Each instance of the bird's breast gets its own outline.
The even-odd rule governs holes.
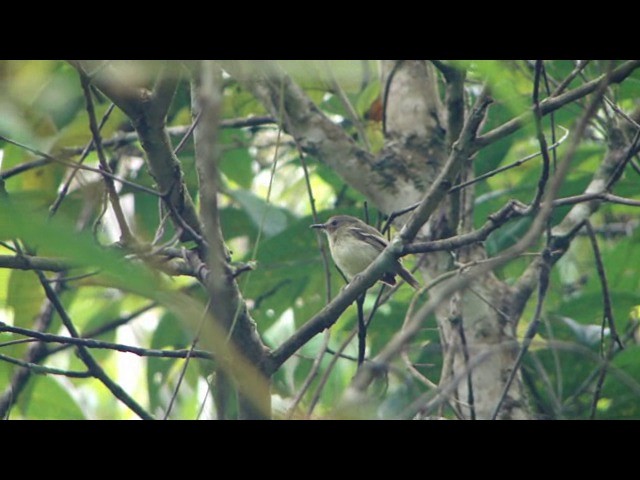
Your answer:
[[[349,280],[367,268],[377,257],[380,252],[376,248],[365,242],[349,235],[350,236],[341,236],[330,242],[330,250],[335,263],[348,278]]]

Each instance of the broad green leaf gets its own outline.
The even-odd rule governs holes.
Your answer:
[[[21,395],[18,402],[22,415],[26,418],[33,420],[78,420],[85,419],[84,413],[73,397],[69,392],[69,385],[62,386],[56,379],[46,376],[35,376],[30,381],[26,392]]]
[[[163,393],[172,368],[182,364],[175,359],[170,359],[151,357],[147,359],[147,386],[149,397],[150,406],[152,411],[159,407],[166,406],[168,399],[163,397]],[[163,349],[167,348],[178,349],[188,348],[190,340],[180,322],[174,315],[167,313],[161,319],[153,334],[150,347],[154,349]]]
[[[360,118],[363,118],[373,103],[378,97],[380,94],[381,89],[380,82],[376,81],[370,83],[363,91],[358,94],[357,100],[354,106]]]
[[[223,151],[221,162],[221,171],[231,180],[244,189],[250,189],[253,179],[253,172],[252,167],[253,159],[246,147],[231,147]]]
[[[67,259],[78,264],[99,268],[104,279],[120,287],[154,298],[159,296],[160,279],[144,266],[125,262],[122,254],[112,249],[105,249],[97,246],[89,233],[76,233],[73,224],[60,217],[55,217],[53,221],[48,221],[43,213],[33,208],[29,197],[14,195],[9,201],[5,200],[0,201],[0,239],[22,238],[26,243],[52,256]]]
[[[248,190],[234,190],[229,193],[246,212],[249,216],[254,224],[259,230],[261,227],[263,232],[266,237],[271,237],[283,231],[287,227],[288,220],[286,211],[271,204],[267,204],[264,200]]]

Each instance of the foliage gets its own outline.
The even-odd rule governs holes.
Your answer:
[[[56,214],[48,213],[72,169],[55,161],[4,178],[5,198],[0,199],[0,255],[41,257],[69,261],[59,298],[82,335],[117,322],[96,339],[158,350],[190,349],[198,323],[171,309],[173,296],[184,290],[202,312],[206,296],[193,277],[177,276],[118,244],[120,231],[111,207],[105,209],[104,183],[96,172],[79,171]],[[307,190],[303,165],[292,136],[278,135],[278,121],[221,129],[218,140],[221,153],[219,207],[222,233],[232,254],[233,265],[255,264],[255,269],[238,276],[239,288],[267,346],[276,348],[334,297],[345,283],[330,263],[328,284],[315,233],[307,227],[315,222]],[[588,238],[580,235],[552,271],[540,330],[523,366],[535,413],[552,418],[588,418],[597,375],[609,343],[584,332],[603,323],[602,289]],[[56,61],[2,61],[0,71],[0,175],[43,157],[13,142],[75,163],[92,138],[79,77],[73,65]],[[592,217],[606,272],[617,329],[625,338],[625,350],[612,355],[597,410],[597,418],[640,418],[640,364],[636,330],[640,306],[640,234],[636,207],[605,203]],[[192,357],[181,382],[184,359],[151,357],[91,348],[91,352],[106,373],[151,414],[161,419],[176,389],[178,393],[169,418],[215,418],[215,379],[210,360]],[[283,66],[321,110],[360,143],[360,131],[366,131],[374,151],[379,149],[382,125],[366,115],[381,90],[375,62],[286,62]],[[24,419],[137,418],[97,379],[33,374],[8,415]],[[432,389],[419,380],[423,376],[437,384],[442,369],[442,353],[435,321],[431,318],[406,351],[413,372],[399,358],[373,389],[377,407],[365,416],[392,418],[400,415],[414,400]],[[352,305],[333,326],[317,373],[299,407],[300,415],[311,411],[313,417],[331,416],[356,371],[356,340],[350,342],[337,360],[333,358],[356,326],[356,308]],[[467,103],[472,104],[479,91],[477,83],[489,79],[495,99],[482,130],[487,132],[530,108],[534,74],[527,62],[455,62],[454,66],[467,69]],[[48,301],[34,269],[0,268],[0,322],[34,331]],[[475,184],[474,226],[478,227],[511,198],[527,203],[535,196],[541,167],[540,157]],[[100,131],[113,174],[150,189],[158,189],[143,159],[145,155],[125,113],[116,107]],[[344,182],[336,172],[310,155],[305,157],[309,182],[320,222],[337,212],[363,217],[365,197]],[[158,198],[133,186],[115,182],[119,197],[136,238],[143,244],[169,244],[178,232],[170,221],[163,222]],[[321,334],[305,345],[275,373],[272,386],[274,417],[284,417],[325,346]],[[582,193],[607,151],[606,125],[617,114],[611,109],[601,112],[588,129],[587,140],[581,143],[559,198]],[[474,158],[474,175],[479,176],[540,150],[532,125],[480,150]],[[368,335],[368,356],[378,353],[402,327],[414,293],[404,285],[375,314]],[[231,76],[225,76],[221,121],[266,115],[264,108]],[[191,102],[187,70],[183,69],[168,117],[169,132],[190,123]],[[524,217],[494,231],[485,243],[490,256],[500,254],[524,235],[532,221]],[[559,126],[572,129],[583,111],[582,105],[574,101],[543,121],[548,143],[563,136]],[[198,205],[200,189],[192,138],[178,155],[187,189]],[[609,90],[619,108],[628,112],[638,107],[639,71]],[[70,347],[39,358],[40,365],[79,372],[85,367]],[[0,332],[0,355],[23,360],[33,343],[15,343],[25,336]],[[640,201],[637,173],[628,167],[613,193]],[[531,262],[524,255],[495,272],[508,283],[514,283]],[[570,61],[545,61],[546,74],[560,82],[575,68]],[[19,367],[0,359],[0,395],[6,393]],[[603,64],[592,62],[568,86],[573,89],[603,73]],[[96,89],[93,93],[98,123],[110,107],[110,100]],[[330,68],[359,118],[354,119],[331,85]],[[534,314],[535,296],[527,304],[519,329],[523,333]],[[141,65],[131,62],[132,81],[149,82]],[[47,332],[69,335],[56,312]],[[372,309],[379,287],[369,289],[364,311]],[[83,163],[99,169],[99,158],[93,150]],[[555,210],[551,224],[559,223],[570,207]],[[551,154],[554,161],[566,152],[566,142]],[[153,307],[127,320],[127,316],[151,302]],[[446,406],[441,414],[452,419],[455,413]],[[544,246],[544,237],[531,250],[538,253]],[[372,222],[380,214],[368,204]],[[413,267],[417,259],[407,256],[404,263]],[[52,286],[57,273],[45,271]],[[171,135],[174,148],[182,136]]]

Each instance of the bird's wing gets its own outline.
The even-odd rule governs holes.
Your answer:
[[[349,230],[354,233],[356,237],[369,244],[381,251],[388,245],[388,242],[381,236],[379,234],[368,231],[360,227],[350,227]]]

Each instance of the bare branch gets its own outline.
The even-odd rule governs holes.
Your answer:
[[[542,154],[543,152],[539,151],[518,160],[510,164],[498,168],[467,181],[454,186],[450,189],[449,193],[451,193],[468,186],[496,175],[512,168],[517,167]],[[569,137],[569,131],[563,127],[559,126],[565,133],[559,140],[547,148],[547,151],[555,151],[559,145],[561,145]]]
[[[86,108],[89,119],[89,126],[97,152],[100,164],[100,169],[107,173],[113,174],[106,159],[102,146],[100,132],[96,119],[94,106],[88,78],[80,66],[78,70],[85,99]],[[105,176],[104,181],[108,194],[111,205],[121,231],[121,242],[127,246],[136,240],[130,230],[123,212],[117,192],[112,178]]]
[[[449,147],[457,140],[459,136],[464,123],[465,112],[464,95],[464,82],[467,72],[450,66],[438,60],[432,60],[432,62],[444,76],[446,82],[445,99],[445,104],[447,111],[447,124],[446,143]]]
[[[544,116],[560,108],[565,105],[585,96],[595,91],[603,80],[608,74],[603,74],[597,78],[583,85],[558,96],[547,98],[540,103],[540,114]],[[518,130],[533,119],[531,110],[478,137],[473,144],[473,151],[479,150],[494,142],[503,138]],[[620,83],[632,73],[636,69],[640,66],[640,61],[635,60],[626,62],[612,71],[609,77],[610,83]]]
[[[422,324],[429,315],[433,313],[439,304],[456,292],[469,286],[474,280],[506,263],[529,247],[539,236],[544,229],[552,210],[552,202],[564,180],[588,122],[595,113],[610,78],[606,75],[600,84],[594,98],[579,122],[564,158],[556,170],[549,188],[544,195],[541,207],[528,232],[514,245],[499,256],[492,258],[478,266],[470,272],[452,281],[446,285],[423,306],[407,324],[405,328],[394,336],[373,360],[375,365],[385,365],[402,350],[403,346],[417,334]],[[356,402],[378,373],[365,365],[355,377],[345,396],[347,403]],[[364,273],[369,273],[384,254],[394,244],[392,243],[381,255]]]
[[[457,141],[453,144],[450,155],[437,178],[433,182],[422,200],[420,205],[414,212],[399,234],[399,238],[406,244],[413,240],[430,215],[437,207],[449,190],[453,181],[458,174],[464,163],[471,156],[470,148],[490,101],[486,89],[479,96],[474,107],[468,117]]]
[[[50,162],[54,162],[77,169],[91,171],[112,179],[138,190],[157,196],[162,196],[159,192],[119,177],[111,173],[74,162],[65,160],[61,158],[53,156],[13,140],[0,135],[0,139],[7,142],[29,151],[44,158],[48,162],[41,164],[44,165]],[[33,164],[31,168],[36,167]],[[42,166],[38,164],[37,166]]]
[[[93,377],[91,373],[87,371],[82,372],[76,371],[72,371],[55,368],[39,365],[35,363],[28,362],[13,358],[0,353],[0,360],[9,363],[29,369],[32,373],[44,375],[57,375],[66,376],[70,378],[86,378]]]
[[[74,266],[72,262],[66,260],[26,255],[0,255],[0,268],[6,268],[24,270],[40,270],[56,272],[62,272]]]
[[[190,350],[165,350],[151,349],[97,340],[92,338],[61,336],[8,325],[0,321],[0,332],[5,332],[17,334],[36,339],[42,342],[51,343],[57,343],[66,346],[72,346],[83,347],[91,349],[101,349],[112,350],[124,353],[130,353],[142,357],[169,358],[185,358],[189,355],[194,358],[211,359],[213,358],[210,353],[202,350],[195,350],[190,354]],[[54,353],[62,349],[58,348],[47,352],[47,355]]]
[[[60,205],[66,196],[68,192],[71,183],[75,177],[79,169],[75,167],[71,173],[65,181],[62,188],[59,190],[57,198],[51,206],[49,211],[49,215],[52,216],[56,213]],[[82,164],[94,146],[94,137],[84,148],[78,161],[78,164]],[[100,132],[111,114],[116,104],[112,103],[111,104],[103,116],[97,130]]]
[[[241,418],[268,418],[270,414],[269,376],[264,374],[262,367],[267,350],[257,332],[255,323],[249,314],[227,260],[228,256],[221,229],[218,208],[219,175],[218,171],[219,151],[217,145],[217,124],[221,106],[220,83],[220,72],[212,63],[204,61],[201,66],[201,73],[197,75],[192,89],[193,113],[202,117],[194,132],[196,151],[196,165],[200,183],[201,214],[203,219],[205,236],[209,246],[207,257],[207,266],[214,274],[209,276],[205,284],[212,300],[212,315],[223,331],[227,332],[232,344],[238,348],[247,359],[244,363],[231,356],[226,342],[217,346],[223,350],[216,352],[217,357],[226,362],[230,362],[229,367],[238,384],[240,392]]]
[[[531,204],[531,208],[535,210],[539,207],[549,175],[550,163],[546,139],[542,129],[542,116],[540,112],[539,92],[540,80],[541,74],[544,68],[542,59],[536,61],[533,97],[533,109],[536,131],[536,135],[540,146],[540,150],[543,160],[542,170],[538,184],[536,194]]]
[[[586,220],[585,226],[592,248],[596,265],[596,270],[601,284],[603,300],[603,313],[602,336],[602,342],[604,342],[604,327],[605,321],[610,330],[611,337],[615,343],[617,343],[621,350],[624,347],[616,329],[611,301],[606,274],[594,230],[589,220]]]
[[[137,414],[140,418],[149,420],[154,418],[145,410],[116,383],[109,377],[95,360],[84,346],[78,346],[78,355],[93,376],[102,382],[109,391],[124,404]],[[59,299],[56,293],[48,283],[42,272],[36,271],[38,277],[47,297],[52,304],[72,337],[79,339],[79,334]]]
[[[552,97],[556,97],[561,94],[572,81],[582,72],[589,62],[589,60],[579,60],[577,64],[573,71],[559,84],[554,91],[550,96]]]
[[[511,370],[500,397],[492,414],[490,419],[495,420],[506,397],[513,381],[518,374],[522,360],[528,349],[537,331],[542,311],[542,308],[549,284],[549,277],[551,266],[551,258],[549,250],[545,249],[542,256],[542,261],[540,264],[538,287],[538,297],[534,317],[527,330],[522,345],[515,362]]]

